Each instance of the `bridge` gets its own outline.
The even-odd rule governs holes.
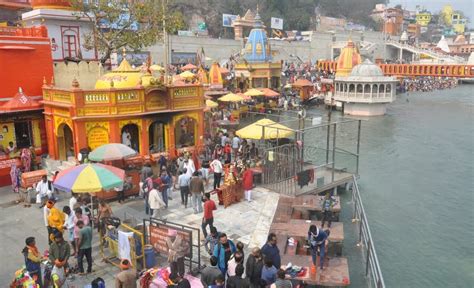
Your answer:
[[[398,49],[399,49],[399,59],[402,60],[403,50],[413,53],[415,55],[425,55],[440,62],[447,63],[456,63],[460,64],[466,61],[461,57],[448,55],[431,50],[421,48],[391,40],[388,40],[385,42],[388,47],[392,47]]]
[[[419,76],[445,77],[466,78],[474,78],[474,65],[458,64],[378,64],[386,76],[414,77]],[[317,62],[317,68],[328,71],[336,71],[337,67],[337,62],[328,60],[321,60]]]

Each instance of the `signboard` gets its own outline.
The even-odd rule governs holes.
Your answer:
[[[196,63],[196,56],[197,58],[195,51],[194,53],[182,52],[172,52],[171,55],[171,64],[175,65],[180,64]]]
[[[168,238],[168,231],[171,229],[177,231],[178,235],[180,235],[184,241],[184,245],[188,248],[188,252],[185,256],[192,259],[192,249],[191,245],[192,241],[192,231],[180,229],[175,227],[159,223],[153,223],[149,225],[150,240],[150,244],[154,247],[157,252],[161,254],[168,255],[168,246],[166,242]]]
[[[129,63],[134,66],[137,67],[141,66],[143,63],[147,63],[148,59],[150,56],[150,52],[134,52],[132,51],[128,52],[127,50],[126,54],[126,58]],[[121,62],[123,58],[123,54],[121,53],[117,53],[116,61],[118,66]],[[114,65],[113,61],[111,64]]]
[[[283,19],[279,18],[273,17],[271,19],[271,28],[274,29],[283,30]]]
[[[101,145],[109,143],[109,137],[108,132],[105,128],[99,127],[95,127],[97,128],[92,128],[88,133],[87,137],[88,141],[88,146],[93,150]]]
[[[223,24],[221,25],[224,27],[232,27],[233,22],[234,22],[237,17],[237,15],[227,14],[223,14],[222,17]]]
[[[178,36],[186,36],[190,37],[194,36],[194,33],[192,31],[186,30],[178,30]]]

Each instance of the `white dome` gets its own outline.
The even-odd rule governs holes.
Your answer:
[[[352,70],[350,76],[365,77],[369,77],[384,76],[383,72],[380,67],[372,63],[370,60],[366,59],[363,63],[360,64],[355,66]]]

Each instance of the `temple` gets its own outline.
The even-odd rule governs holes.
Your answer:
[[[336,76],[348,76],[351,72],[353,68],[354,67],[362,62],[361,57],[356,48],[354,43],[350,38],[347,43],[346,47],[343,48],[340,55],[337,60],[337,65]]]
[[[270,44],[268,40],[267,35],[260,17],[257,10],[254,21],[255,21],[254,27],[251,31],[244,47],[244,55],[240,62],[236,64],[235,69],[236,82],[238,88],[243,91],[252,88],[271,88],[278,89],[280,85],[281,68],[282,68],[281,62],[272,62],[272,52]]]
[[[166,85],[159,79],[152,76],[146,66],[137,69],[133,69],[124,55],[124,59],[117,69],[98,78],[94,87],[80,87],[81,78],[74,79],[69,88],[55,87],[54,82],[43,86],[46,127],[50,158],[63,160],[76,155],[82,149],[86,148],[93,149],[103,144],[110,143],[123,143],[133,148],[141,155],[147,155],[167,151],[173,156],[184,150],[191,150],[195,147],[202,144],[203,126],[203,111],[204,105],[203,88],[200,83],[186,83],[181,81]]]

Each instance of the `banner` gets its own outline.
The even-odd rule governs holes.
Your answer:
[[[168,255],[168,246],[166,242],[168,235],[168,230],[176,230],[178,234],[182,237],[183,241],[183,246],[184,244],[188,251],[186,254],[187,257],[192,258],[192,249],[191,245],[192,241],[192,231],[180,229],[175,227],[159,223],[153,223],[149,226],[150,240],[150,244],[155,248],[157,252],[163,255]]]
[[[223,24],[221,25],[224,27],[232,27],[232,25],[234,21],[237,17],[237,15],[227,14],[223,14],[222,17]]]
[[[283,30],[283,19],[279,18],[272,17],[271,20],[271,28],[274,29]]]

